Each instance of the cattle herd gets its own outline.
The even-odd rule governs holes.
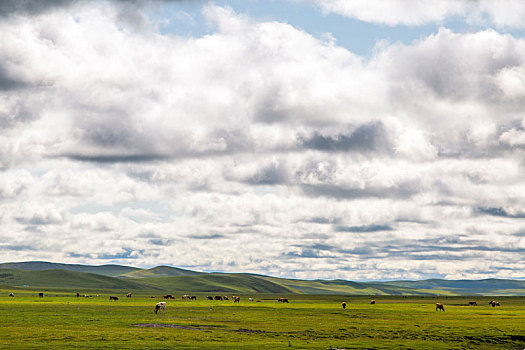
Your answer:
[[[228,296],[220,295],[213,296],[206,296],[206,300],[217,301],[226,301],[230,300]],[[166,306],[166,302],[160,302],[155,305],[155,314],[161,312],[165,313]],[[186,294],[182,296],[182,300],[197,300],[197,296],[191,296]],[[445,311],[444,305],[441,303],[435,303],[436,311]],[[488,304],[488,305],[493,307],[500,306],[500,303],[492,299]],[[287,298],[279,297],[276,302],[285,303],[289,303]],[[240,297],[233,295],[232,299],[234,303],[240,303]],[[164,299],[175,299],[174,295],[168,294],[163,296]],[[117,301],[120,299],[116,296],[109,296],[109,301]],[[476,306],[478,305],[476,301],[469,301],[468,304],[470,306]],[[75,297],[93,297],[90,295],[81,295],[77,292]],[[344,301],[342,303],[342,308],[346,309],[348,303]],[[38,293],[38,297],[43,298],[44,296],[43,292]],[[133,293],[127,293],[126,297],[131,298]],[[14,293],[10,292],[8,297],[15,297]],[[377,301],[371,299],[370,304],[375,304]],[[248,298],[248,301],[254,301],[254,298]],[[155,298],[153,295],[149,298]],[[257,302],[261,302],[258,299]],[[97,297],[100,295],[96,295]]]

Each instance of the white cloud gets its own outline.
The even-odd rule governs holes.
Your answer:
[[[446,29],[408,45],[394,44],[380,47],[371,59],[364,59],[328,40],[322,41],[286,23],[256,21],[229,8],[206,5],[203,12],[215,29],[211,34],[196,38],[161,35],[153,24],[143,21],[140,30],[133,30],[113,3],[80,2],[32,17],[25,13],[0,19],[0,63],[0,221],[0,241],[10,242],[0,247],[8,260],[46,259],[90,263],[118,262],[136,265],[171,264],[205,270],[246,271],[286,276],[360,279],[393,277],[414,278],[421,276],[484,274],[480,263],[496,251],[504,257],[487,265],[485,269],[501,269],[520,253],[508,248],[520,244],[519,208],[525,207],[523,170],[523,102],[520,98],[525,64],[524,40],[490,30],[460,35]],[[463,13],[463,5],[445,1],[437,11],[420,18],[423,4],[410,9],[410,25]],[[392,9],[392,24],[402,21],[401,14]],[[373,22],[381,13],[363,13]],[[451,255],[436,249],[453,248]]]
[[[419,26],[431,23],[441,23],[446,21],[459,19],[476,24],[481,24],[503,28],[523,28],[523,18],[525,14],[525,6],[521,0],[514,0],[495,1],[487,0],[462,1],[452,0],[422,0],[418,1],[404,0],[392,0],[388,1],[374,0],[301,0],[317,4],[324,12],[336,13],[349,18],[354,18],[362,21],[393,26],[398,25]]]

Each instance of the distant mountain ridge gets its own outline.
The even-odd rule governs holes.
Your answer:
[[[148,269],[117,265],[102,265],[98,266],[31,261],[23,262],[0,263],[0,285],[16,287],[29,286],[61,289],[72,288],[179,291],[192,292],[278,293],[285,294],[334,294],[367,295],[490,295],[510,296],[525,295],[525,280],[496,279],[474,280],[454,280],[432,279],[416,281],[356,282],[345,280],[307,280],[289,279],[246,273],[231,274],[227,273],[207,273],[188,270],[167,266],[159,266]]]

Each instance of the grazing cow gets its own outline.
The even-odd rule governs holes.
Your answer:
[[[77,291],[76,296],[76,297],[80,297],[80,295]]]
[[[160,302],[156,304],[155,309],[155,314],[156,314],[160,311],[162,310],[165,315],[166,303],[167,302]]]
[[[226,296],[223,296],[223,300],[228,300],[230,299]]]
[[[211,296],[207,296],[206,299],[209,300],[213,300],[213,297]]]
[[[44,293],[40,292],[39,294],[38,292],[38,296],[42,298],[43,296],[44,298]]]
[[[346,309],[346,304],[347,306],[346,302],[342,302],[342,308],[345,309]]]
[[[284,298],[280,298],[276,301],[284,303],[288,303],[289,302],[288,299]]]
[[[477,302],[475,301],[469,301],[469,306],[477,306]]]
[[[9,297],[14,297],[14,293],[11,292],[9,295]]]
[[[441,310],[441,311],[445,311],[443,304],[440,303],[436,303],[436,311]]]
[[[190,299],[193,300],[197,300],[197,297],[195,296],[191,296]]]
[[[190,296],[188,295],[183,295],[182,298],[182,300],[190,300]]]
[[[375,300],[371,300],[370,303],[370,304],[374,304],[377,302]]]
[[[176,299],[170,294],[166,295],[164,295],[164,299]]]
[[[215,295],[214,300],[218,300],[222,301],[223,300],[222,296],[216,296]]]
[[[127,298],[131,298],[132,297],[132,293],[128,293],[126,296]]]
[[[254,298],[252,298],[247,299],[251,302],[255,301],[252,299]]]
[[[238,296],[233,296],[233,300],[234,304],[235,302],[239,303],[240,301],[240,297]]]
[[[155,296],[150,296],[150,298],[155,298]]]
[[[115,301],[119,300],[119,298],[115,296],[110,296],[109,299],[109,301]]]
[[[491,307],[500,306],[499,302],[497,302],[493,300],[489,302],[489,305],[493,306]]]

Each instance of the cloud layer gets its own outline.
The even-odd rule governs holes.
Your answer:
[[[418,26],[430,23],[440,23],[450,20],[459,20],[476,25],[488,25],[500,28],[524,28],[523,18],[525,14],[525,4],[519,0],[492,1],[488,0],[469,0],[465,1],[449,0],[424,0],[420,1],[400,0],[383,1],[379,0],[301,0],[299,1],[314,3],[327,13],[336,13],[346,17],[368,22],[393,26],[397,25]]]
[[[193,38],[162,34],[138,7],[141,26],[123,14],[121,3],[60,2],[44,11],[33,6],[12,10],[0,20],[0,223],[0,249],[4,260],[49,260],[62,262],[117,263],[144,266],[167,264],[201,270],[256,272],[286,277],[368,279],[440,277],[458,278],[523,277],[525,185],[524,169],[525,123],[523,116],[525,81],[525,40],[491,30],[459,34],[445,28],[410,45],[394,44],[378,47],[375,54],[367,59],[285,23],[254,20],[227,7],[205,5],[202,10],[213,29],[212,34]],[[457,2],[444,2],[437,17],[464,12]],[[358,1],[355,10],[335,1],[322,3],[326,10],[359,11]],[[489,11],[485,1],[469,4]],[[415,13],[419,21],[440,20]]]

